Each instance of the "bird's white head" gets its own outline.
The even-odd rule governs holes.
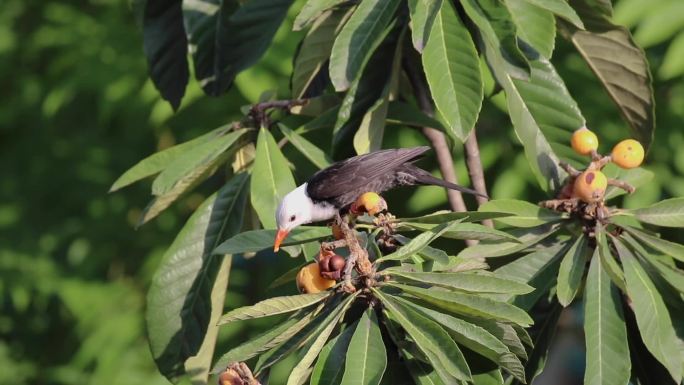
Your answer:
[[[306,184],[304,184],[289,193],[283,198],[276,211],[276,219],[278,231],[276,237],[274,245],[274,251],[278,251],[280,245],[292,229],[300,225],[313,222],[313,213],[314,205],[312,200],[306,193]]]

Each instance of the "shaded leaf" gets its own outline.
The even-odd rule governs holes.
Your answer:
[[[489,201],[481,205],[478,210],[484,212],[496,212],[510,214],[510,216],[503,217],[494,219],[497,221],[515,227],[535,227],[547,223],[561,220],[566,218],[561,213],[543,208],[537,205],[524,201],[509,199],[502,199]]]
[[[427,41],[435,19],[442,4],[442,0],[408,0],[411,22],[412,40],[414,48],[418,51],[422,53]]]
[[[208,198],[193,214],[164,255],[161,264],[153,278],[147,297],[146,323],[152,352],[160,372],[172,381],[184,373],[183,362],[198,353],[209,324],[211,312],[211,293],[223,256],[213,255],[212,251],[217,244],[240,230],[246,198],[247,175],[239,174],[234,177],[214,195]]]
[[[283,155],[270,132],[261,127],[257,141],[256,154],[252,170],[251,191],[251,203],[259,218],[264,228],[271,229],[276,228],[275,216],[277,207],[284,196],[296,187],[287,160]]]
[[[638,188],[645,185],[653,180],[654,176],[654,173],[648,170],[642,168],[626,169],[622,169],[618,167],[607,167],[603,171],[606,177],[620,180],[629,184],[633,187]],[[607,186],[605,198],[607,200],[627,193],[624,190],[614,186]]]
[[[613,256],[607,240],[607,234],[603,226],[597,225],[595,229],[595,237],[597,245],[596,247],[602,268],[609,276],[612,280],[622,291],[626,292],[623,271]],[[593,258],[597,257],[595,252]]]
[[[523,294],[531,292],[534,289],[530,286],[517,280],[502,278],[492,274],[465,272],[454,273],[446,272],[432,273],[434,272],[418,272],[392,271],[390,278],[402,281],[410,281],[423,283],[464,291],[476,293],[496,293]]]
[[[391,101],[388,108],[387,119],[387,124],[395,124],[419,127],[429,127],[438,129],[444,131],[444,128],[441,122],[427,115],[414,105],[400,101]]]
[[[345,367],[344,365],[349,344],[354,333],[356,323],[347,328],[337,336],[329,341],[320,353],[317,361],[312,372],[310,385],[337,385],[341,382]]]
[[[326,291],[313,294],[304,294],[289,296],[275,297],[261,301],[254,305],[242,307],[231,311],[221,317],[218,324],[223,325],[234,321],[265,317],[275,315],[291,312],[307,307],[322,301],[332,294]]]
[[[560,303],[565,307],[570,304],[579,290],[584,272],[586,263],[591,252],[588,246],[588,241],[585,235],[578,237],[562,259],[558,273],[557,284],[557,296]]]
[[[430,247],[431,246],[425,246],[417,253],[422,257],[431,261],[437,262],[439,264],[445,265],[449,263],[449,256],[442,250]],[[404,246],[412,240],[398,234],[394,234],[393,238],[398,241]]]
[[[368,308],[363,314],[356,326],[354,334],[349,344],[349,347],[346,353],[345,369],[341,384],[344,385],[376,385],[380,383],[387,365],[387,355],[382,337],[373,308]]]
[[[254,252],[273,247],[276,230],[253,230],[240,233],[225,241],[218,246],[214,252],[218,254],[237,254],[249,252]],[[331,229],[327,227],[300,226],[292,230],[282,244],[284,246],[288,246],[297,245],[313,241],[322,239],[331,235]]]
[[[418,252],[424,247],[430,244],[430,243],[455,226],[459,224],[459,221],[454,221],[441,224],[425,232],[420,234],[408,243],[394,252],[376,260],[376,263],[381,261],[392,260],[400,260],[405,259]]]
[[[460,220],[464,222],[479,222],[483,220],[503,217],[512,215],[507,213],[481,212],[476,211],[464,212],[456,212],[445,211],[441,212],[438,212],[419,217],[401,218],[396,219],[395,222],[400,222],[438,224],[455,220]]]
[[[327,10],[332,8],[346,1],[347,0],[308,0],[301,9],[294,21],[293,28],[295,31],[303,29],[320,16]]]
[[[446,122],[446,133],[453,139],[458,138],[463,143],[474,126],[480,111],[484,93],[479,63],[478,54],[468,31],[457,15],[455,8],[450,1],[443,1],[434,19],[428,40],[422,55],[422,61],[425,74],[435,105]]]
[[[628,212],[634,215],[641,222],[667,227],[684,227],[684,198],[672,198],[670,199],[662,200],[648,207],[630,210]]]
[[[294,131],[291,130],[282,124],[277,124],[283,134],[290,142],[294,146],[309,160],[320,169],[328,167],[333,162],[328,155],[315,145]]]
[[[651,235],[632,227],[626,226],[623,228],[630,234],[646,245],[671,257],[680,261],[684,262],[684,245],[668,241],[656,236]]]

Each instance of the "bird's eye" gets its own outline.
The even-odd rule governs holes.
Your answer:
[[[290,218],[290,221],[294,221],[296,219],[296,215],[292,215]]]

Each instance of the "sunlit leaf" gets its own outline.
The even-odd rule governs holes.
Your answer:
[[[276,230],[251,230],[237,234],[219,245],[214,252],[218,254],[237,254],[249,252],[254,252],[274,247],[273,246],[276,234]],[[292,230],[288,235],[286,239],[282,242],[282,246],[286,246],[297,245],[322,239],[331,236],[331,230],[327,227],[301,226]]]
[[[556,232],[559,228],[555,226],[548,226],[546,225],[533,228],[516,229],[509,233],[516,238],[516,241],[502,241],[482,243],[465,248],[457,255],[466,258],[488,258],[504,256],[523,251],[529,247],[534,245],[540,242]]]
[[[436,273],[428,272],[416,272],[394,271],[390,275],[394,280],[424,283],[468,292],[479,293],[498,293],[525,294],[530,292],[534,289],[526,284],[516,280],[502,278],[495,275],[482,273],[462,272],[457,273],[443,272]]]
[[[684,245],[668,241],[656,236],[651,235],[645,232],[629,226],[624,226],[625,230],[640,241],[652,248],[680,261],[684,262]]]
[[[303,29],[319,17],[326,11],[347,0],[308,0],[302,7],[294,22],[293,28],[295,31]]]
[[[517,238],[509,233],[486,226],[475,223],[461,223],[455,225],[441,235],[441,236],[445,238],[467,240],[465,239],[470,239],[486,241],[502,241],[519,242]],[[405,223],[403,224],[413,229],[423,231],[429,231],[433,229],[438,225],[419,223]]]
[[[408,258],[413,254],[419,252],[424,247],[428,245],[433,241],[449,230],[453,227],[459,224],[459,221],[454,221],[441,224],[427,231],[420,234],[408,243],[396,251],[377,260],[376,262],[390,260],[400,260]]]
[[[641,222],[667,227],[684,227],[684,198],[672,198],[657,202],[649,207],[631,210],[627,211],[633,215]]]
[[[545,58],[551,58],[554,49],[556,33],[556,22],[553,13],[527,0],[504,0],[516,25],[518,36],[525,42],[531,46]]]
[[[486,212],[497,212],[510,214],[510,216],[494,219],[497,221],[515,227],[535,227],[550,222],[558,221],[566,218],[561,213],[543,208],[525,201],[507,199],[489,201],[483,204],[479,207],[479,211]]]
[[[578,28],[583,29],[584,27],[583,22],[577,14],[575,10],[570,6],[566,0],[525,0],[532,4],[533,4],[549,11],[573,24]]]
[[[333,162],[328,155],[315,145],[302,136],[286,127],[285,125],[279,124],[278,126],[285,137],[309,160],[320,169],[328,167]]]
[[[265,317],[286,313],[310,306],[324,300],[332,294],[326,291],[313,294],[306,294],[269,298],[254,305],[242,307],[231,311],[222,316],[219,321],[220,326],[234,321]]]
[[[443,1],[441,0],[409,0],[408,3],[410,12],[411,22],[412,41],[414,47],[417,51],[422,53],[427,41],[435,19]]]
[[[351,339],[346,355],[344,375],[341,382],[342,385],[375,385],[379,384],[387,365],[387,355],[375,312],[373,308],[368,308],[363,314],[356,326],[353,337]]]

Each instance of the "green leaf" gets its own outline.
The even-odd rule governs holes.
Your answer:
[[[110,188],[109,193],[124,187],[149,176],[154,175],[162,171],[170,165],[174,161],[181,156],[186,154],[194,149],[201,144],[212,139],[217,135],[225,130],[224,128],[219,128],[200,136],[192,140],[176,145],[155,153],[145,158],[132,167],[119,177]]]
[[[470,316],[507,321],[519,324],[522,326],[528,326],[532,324],[532,319],[522,310],[512,305],[485,297],[477,295],[460,293],[451,291],[428,289],[395,283],[388,283],[387,285],[400,289],[406,293],[421,299],[438,307],[447,311]]]
[[[338,385],[342,380],[345,366],[344,365],[348,348],[355,330],[356,323],[347,328],[337,336],[329,341],[321,351],[312,373],[310,385]]]
[[[326,11],[346,1],[347,0],[308,0],[301,9],[294,21],[293,30],[297,31],[304,28],[319,17]]]
[[[446,331],[434,321],[410,308],[402,305],[393,297],[373,288],[372,291],[378,296],[385,307],[385,311],[390,313],[411,337],[421,351],[429,360],[441,379],[448,384],[454,383],[454,378],[466,381],[470,380],[471,376],[470,370],[460,349]]]
[[[684,198],[673,198],[660,201],[648,207],[631,210],[627,211],[634,215],[639,221],[665,227],[684,227]]]
[[[478,28],[482,37],[486,44],[496,49],[502,60],[502,64],[505,68],[507,74],[520,79],[525,79],[529,77],[530,69],[526,56],[520,50],[517,43],[516,29],[510,14],[504,3],[499,0],[464,0],[460,2],[467,15]]]
[[[373,308],[368,308],[363,314],[357,325],[346,354],[345,367],[344,375],[341,384],[344,385],[379,385],[387,365],[387,355],[382,337]]]
[[[589,385],[624,385],[629,382],[631,370],[631,362],[624,317],[622,311],[622,303],[620,294],[597,258],[593,258],[590,264],[586,285],[585,304],[584,331],[587,350],[584,384]]]
[[[222,316],[218,322],[220,326],[231,322],[250,319],[266,317],[295,311],[313,305],[322,301],[330,296],[331,292],[325,291],[313,294],[304,294],[289,296],[276,297],[261,301],[254,305],[242,307],[231,311]]]
[[[570,6],[566,0],[524,0],[539,7],[547,10],[564,19],[573,24],[576,28],[584,29],[584,25],[582,21],[574,9]]]
[[[684,263],[684,245],[668,241],[656,236],[651,235],[632,227],[624,226],[624,229],[630,234],[646,245],[671,257]]]
[[[443,212],[438,212],[419,217],[401,218],[396,219],[395,222],[404,223],[416,223],[439,224],[456,220],[460,220],[464,222],[479,222],[483,220],[503,217],[512,215],[505,213],[495,213],[472,211],[460,212],[441,211]]]
[[[585,22],[586,30],[579,30],[562,22],[559,25],[564,36],[572,42],[614,101],[632,129],[632,135],[648,150],[652,142],[655,128],[655,103],[652,87],[652,78],[647,60],[643,51],[634,41],[630,33],[626,28],[612,24],[609,17],[597,14],[585,0],[572,0],[573,7],[578,12]]]
[[[519,307],[525,310],[530,310],[540,297],[550,289],[554,283],[554,279],[557,275],[561,259],[564,254],[565,245],[557,243],[528,254],[498,268],[494,271],[498,276],[521,280],[526,282],[535,289],[532,293],[516,297],[512,294],[497,296],[496,298],[502,301],[510,302]]]
[[[330,56],[335,38],[339,33],[346,22],[353,12],[353,8],[343,10],[331,11],[326,12],[318,19],[317,19],[303,40],[295,59],[292,77],[292,95],[295,99],[303,97],[314,79],[327,62]]]
[[[669,313],[661,296],[643,268],[629,250],[616,241],[616,247],[620,255],[626,279],[627,293],[632,302],[632,306],[643,342],[657,360],[666,367],[675,382],[682,381],[682,364],[676,334]]]
[[[460,272],[456,273],[444,272],[420,272],[392,271],[390,277],[400,281],[419,282],[468,292],[479,293],[498,293],[525,294],[531,292],[534,288],[517,280],[502,278],[492,274],[468,272]]]
[[[253,230],[240,233],[225,241],[218,246],[214,252],[217,254],[239,254],[249,252],[254,252],[273,247],[273,243],[276,235],[276,230]],[[331,236],[331,232],[330,228],[326,227],[301,226],[292,230],[282,244],[284,246],[289,246],[302,244],[322,239]]]
[[[320,169],[328,167],[332,162],[328,155],[315,145],[294,131],[291,130],[282,124],[278,124],[279,127],[284,136],[288,139],[290,143],[294,146],[309,160]]]
[[[607,236],[605,230],[602,226],[597,225],[595,229],[595,237],[597,244],[598,255],[603,269],[620,289],[626,293],[626,289],[624,279],[624,274],[621,268],[613,256],[607,241]],[[594,258],[597,257],[595,253]]]
[[[276,32],[286,16],[292,0],[248,0],[235,11],[235,3],[217,0],[208,0],[200,2],[183,2],[184,21],[189,44],[196,48],[192,51],[196,78],[206,93],[216,97],[228,89],[239,72],[255,64],[267,50]]]
[[[444,131],[444,128],[441,122],[427,115],[414,105],[400,101],[390,101],[387,116],[387,123],[390,124],[404,125],[418,127],[429,127],[438,129]]]
[[[182,0],[169,1],[165,0],[144,0],[143,23],[144,52],[147,59],[150,77],[163,98],[169,102],[175,111],[179,108],[189,77],[189,72],[187,60],[188,44],[183,23]]]
[[[447,231],[459,224],[459,221],[454,221],[441,224],[417,236],[407,244],[390,254],[376,260],[376,263],[389,260],[400,260],[409,258],[412,255],[418,252],[423,248],[428,245]]]
[[[419,52],[422,53],[427,41],[434,22],[442,4],[442,0],[408,0],[411,22],[412,40],[414,48]]]
[[[261,128],[257,139],[256,154],[252,170],[251,190],[251,203],[259,218],[264,228],[271,229],[276,228],[275,212],[280,202],[286,194],[295,189],[295,183],[288,165],[288,161],[283,155],[270,132],[266,128]]]
[[[524,381],[524,368],[519,359],[510,351],[506,345],[486,330],[472,323],[430,309],[401,298],[394,297],[403,304],[427,316],[444,327],[454,339],[458,343],[500,365],[516,377]]]
[[[515,227],[535,227],[547,223],[563,220],[567,217],[558,212],[546,209],[525,201],[509,199],[503,199],[499,200],[494,200],[486,202],[480,206],[478,210],[484,212],[496,212],[510,214],[510,216],[496,218],[496,221]]]
[[[659,79],[667,80],[673,79],[684,74],[684,33],[680,32],[670,43],[665,54],[663,61],[658,70]]]
[[[450,1],[443,1],[434,21],[422,58],[425,75],[435,104],[446,122],[446,133],[453,139],[458,138],[461,142],[465,141],[474,126],[480,111],[484,94],[479,63],[478,55],[468,30],[457,15],[453,5]]]
[[[364,66],[377,46],[376,37],[381,34],[390,24],[390,22],[400,3],[398,0],[367,0],[360,3],[354,13],[338,35],[333,45],[329,68],[330,77],[336,91],[343,91],[349,89],[352,81],[359,77]]]
[[[516,25],[518,36],[525,42],[546,58],[551,58],[555,46],[556,28],[556,24],[554,16],[551,12],[526,0],[504,0]]]
[[[187,359],[184,364],[185,372],[189,374],[192,385],[207,385],[209,377],[218,335],[218,327],[217,322],[223,311],[227,289],[231,263],[231,258],[227,257],[223,259],[211,292],[211,312],[207,329],[203,341],[197,354]]]
[[[416,358],[412,353],[405,349],[400,349],[401,354],[405,359],[405,363],[411,376],[415,382],[416,385],[446,385],[437,374],[433,367],[426,363]]]
[[[578,237],[566,254],[561,262],[558,274],[557,283],[557,296],[560,303],[566,308],[570,304],[579,290],[587,261],[591,251],[588,246],[588,241],[585,235]]]
[[[616,167],[606,167],[603,171],[606,177],[620,180],[629,184],[633,187],[638,188],[645,185],[653,180],[654,176],[653,172],[641,168],[627,169],[623,169]],[[626,194],[625,190],[622,189],[615,186],[609,186],[606,191],[605,199],[608,200],[620,195]]]
[[[476,245],[465,248],[457,256],[467,258],[488,258],[504,256],[522,251],[540,242],[548,237],[558,231],[559,227],[546,225],[534,228],[527,228],[510,231],[510,234],[518,240],[514,242],[510,241],[502,241],[485,243],[483,242]]]
[[[153,278],[147,297],[146,323],[152,352],[160,372],[172,381],[184,373],[183,362],[198,353],[210,321],[211,309],[211,294],[223,256],[213,255],[212,251],[218,243],[238,232],[241,228],[244,208],[246,201],[247,174],[239,174],[234,177],[214,195],[210,197],[195,211],[164,255],[161,264]]]
[[[431,246],[425,246],[417,253],[422,257],[435,262],[439,264],[445,265],[449,263],[449,256],[442,250],[430,247]],[[405,245],[411,241],[411,239],[394,233],[393,238],[399,242],[403,245]]]
[[[458,239],[471,239],[487,241],[507,241],[519,243],[518,239],[514,236],[508,233],[475,223],[461,223],[455,225],[441,235],[443,238]],[[416,230],[425,231],[429,231],[437,227],[438,225],[415,223],[404,223],[404,225]]]
[[[305,354],[301,357],[300,361],[292,370],[288,378],[287,385],[296,385],[303,384],[310,373],[310,366],[315,361],[329,337],[346,312],[346,310],[355,296],[356,295],[351,295],[349,299],[342,305],[343,307],[338,313],[325,327],[319,330],[315,338],[310,344]]]
[[[217,160],[223,154],[231,148],[235,142],[246,133],[247,129],[241,129],[236,131],[219,134],[210,140],[206,140],[192,147],[192,151],[186,151],[171,162],[165,168],[154,181],[152,187],[152,194],[159,196],[166,194],[184,181],[190,175],[194,174],[195,170],[204,168],[206,164],[211,164]],[[224,130],[229,128],[229,126],[224,126]]]

